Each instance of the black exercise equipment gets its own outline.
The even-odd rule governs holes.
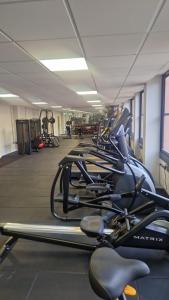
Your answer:
[[[169,249],[169,199],[149,191],[142,188],[144,178],[140,178],[140,181],[138,182],[134,191],[117,195],[115,194],[105,194],[94,198],[86,197],[85,201],[76,195],[69,195],[67,187],[63,186],[64,192],[60,199],[63,203],[63,209],[65,213],[84,207],[99,209],[101,211],[107,211],[108,213],[103,216],[92,216],[83,218],[81,222],[81,228],[83,232],[90,237],[103,238],[104,230],[105,226],[113,230],[113,234],[108,237],[110,244],[114,247],[123,246],[127,246],[144,248]],[[136,191],[136,197],[142,194],[147,198],[147,202],[134,209],[129,210],[126,208],[120,208],[120,202],[123,201],[123,207],[126,202],[127,198],[131,198]],[[58,217],[55,210],[54,203],[52,200],[51,207],[52,214],[56,217]],[[150,210],[153,212],[146,216],[142,216],[142,213],[146,210]],[[104,204],[107,200],[111,205],[107,206]],[[59,194],[57,200],[59,202]],[[59,218],[64,220],[67,218]]]
[[[38,119],[30,119],[30,133],[31,143],[31,147],[33,151],[37,151],[42,148],[42,144],[44,143],[42,143],[41,134],[41,127],[40,120]]]
[[[21,120],[16,120],[17,141],[18,147],[18,153],[21,154],[31,154],[33,150],[34,151],[37,151],[42,148],[43,142],[42,144],[41,133],[41,129],[40,120],[38,119],[23,120],[25,119]]]
[[[88,144],[81,143],[78,148],[73,149],[70,154],[77,155],[85,157],[89,155],[95,156],[97,160],[97,158],[101,159],[105,162],[110,163],[108,164],[114,163],[118,161],[117,169],[119,167],[121,162],[121,167],[124,171],[124,176],[119,178],[118,177],[119,181],[116,180],[116,188],[115,193],[126,191],[127,187],[131,191],[137,180],[143,173],[146,178],[145,183],[145,188],[149,189],[153,192],[155,192],[155,188],[153,179],[150,173],[143,164],[140,163],[136,158],[131,156],[131,151],[127,144],[126,139],[126,135],[125,131],[129,127],[130,115],[127,109],[125,109],[118,120],[114,120],[113,125],[107,137],[107,140],[100,145]],[[74,179],[81,180],[83,174],[79,172],[72,172],[71,177]],[[87,164],[84,162],[83,164],[88,172]],[[110,147],[107,149],[107,145]]]
[[[53,111],[45,109],[42,109],[40,112],[39,121],[40,119],[41,127],[42,127],[41,136],[42,140],[46,147],[58,147],[59,145],[59,139],[54,133],[54,127],[55,119],[53,115]]]
[[[89,268],[89,279],[92,287],[94,291],[100,298],[108,300],[126,300],[125,292],[125,288],[130,282],[146,276],[150,273],[149,267],[143,262],[139,260],[127,259],[122,257],[116,252],[112,249],[105,247],[103,247],[96,250],[92,255],[90,259]]]
[[[8,223],[0,223],[0,230],[1,234],[10,237],[3,245],[0,252],[0,258],[2,261],[12,249],[16,242],[19,238],[63,246],[80,249],[92,251],[99,247],[103,247],[116,248],[120,246],[128,246],[155,249],[169,250],[169,210],[162,210],[155,211],[142,219],[138,220],[135,216],[138,209],[128,213],[127,210],[121,211],[116,210],[116,214],[114,218],[110,217],[111,223],[111,228],[105,228],[108,227],[101,216],[93,216],[85,217],[81,222],[80,227],[70,226],[60,226],[38,225],[30,224]],[[76,237],[84,237],[84,235],[94,239],[94,243],[88,242],[77,242]],[[163,197],[164,206],[169,206],[169,199]],[[113,212],[116,209],[102,206],[102,209]],[[99,206],[92,203],[92,206],[97,208]]]
[[[95,203],[95,204],[110,198],[105,194],[110,194],[114,188],[110,178],[110,181],[109,178],[112,174],[124,175],[124,170],[118,170],[117,168],[104,165],[100,165],[96,162],[90,159],[86,159],[82,157],[73,155],[68,155],[59,163],[59,167],[55,177],[52,185],[50,199],[51,207],[51,211],[54,217],[58,218],[58,219],[70,221],[81,220],[81,218],[77,218],[69,217],[69,215],[64,216],[60,215],[60,211],[57,208],[57,203],[63,205],[63,209],[64,215],[71,211],[83,207],[87,207],[91,202]],[[87,183],[86,189],[89,193],[94,191],[94,194],[87,196],[83,196],[79,197],[76,193],[71,194],[70,190],[71,176],[71,168],[74,163],[83,177]],[[84,164],[85,162],[100,167],[103,171],[102,176],[98,177],[89,174],[86,170]],[[59,193],[56,193],[56,188],[59,179]],[[115,197],[112,194],[111,197]],[[82,204],[83,200],[85,202]],[[117,161],[114,162],[117,163]]]
[[[98,157],[103,159],[105,163],[100,163],[84,156],[70,155],[66,156],[59,164],[59,167],[52,185],[50,198],[52,214],[57,218],[70,221],[79,220],[79,218],[74,218],[69,216],[68,213],[74,209],[80,208],[79,206],[72,203],[71,209],[65,209],[65,203],[68,203],[68,199],[80,198],[82,201],[90,199],[97,199],[98,196],[102,196],[114,193],[115,195],[120,194],[123,192],[131,192],[135,189],[137,181],[143,173],[144,175],[143,187],[150,191],[155,192],[154,186],[146,169],[137,167],[135,164],[131,165],[125,164],[118,159],[113,157],[106,153],[98,152],[94,150],[90,150],[90,153]],[[131,198],[127,198],[128,202],[120,202],[120,207],[133,208],[147,202],[145,194],[140,193],[136,200],[136,194],[130,193]],[[87,168],[91,165],[96,166],[100,171],[90,173]],[[76,166],[76,177],[78,173],[78,182],[73,180],[74,176],[72,170],[73,166]],[[79,188],[89,193],[89,196],[86,195],[79,197]],[[63,213],[68,214],[65,216],[61,215],[61,203],[63,206]],[[59,193],[55,190],[59,179]],[[76,150],[79,154],[79,149],[71,151],[71,153],[76,154]],[[69,191],[72,185],[76,190]],[[107,166],[106,162],[111,164]],[[60,206],[56,205],[60,202]]]
[[[19,238],[52,244],[92,251],[99,247],[116,248],[120,246],[145,248],[150,249],[159,249],[169,251],[169,199],[165,197],[155,194],[142,188],[143,178],[141,178],[136,187],[137,193],[141,193],[146,194],[150,201],[141,206],[129,211],[126,208],[121,210],[118,206],[119,197],[127,197],[132,195],[127,194],[117,195],[106,195],[112,203],[112,207],[108,207],[102,203],[104,196],[86,203],[82,202],[77,198],[71,199],[73,198],[68,199],[68,203],[65,203],[65,209],[69,209],[66,205],[85,205],[89,208],[100,209],[111,213],[103,217],[98,215],[85,217],[81,220],[80,227],[74,226],[59,226],[39,225],[29,224],[7,223],[0,223],[0,230],[1,234],[10,237],[3,245],[0,252],[0,258],[2,261],[12,249],[16,242]],[[158,208],[146,216],[142,217],[138,214],[147,207],[151,207],[152,206]],[[77,242],[76,237],[84,237],[84,235],[94,239],[93,244],[90,240],[86,242]]]
[[[16,120],[16,127],[17,137],[18,153],[21,154],[31,154],[32,150],[31,145],[30,125],[30,124],[29,120]]]

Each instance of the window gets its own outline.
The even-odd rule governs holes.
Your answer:
[[[139,143],[142,144],[143,144],[143,133],[144,117],[144,91],[142,91],[140,92],[139,107]]]
[[[169,73],[168,71],[165,75],[164,73],[162,84],[162,106],[161,125],[161,149],[162,157],[163,159],[168,161],[169,159]]]
[[[132,137],[134,134],[134,117],[135,119],[134,110],[134,99],[130,99],[130,112],[132,116],[132,120],[131,129]]]

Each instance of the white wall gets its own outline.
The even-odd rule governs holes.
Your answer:
[[[17,150],[16,126],[16,119],[23,119],[38,118],[39,116],[39,109],[35,109],[27,107],[21,106],[13,106],[9,104],[7,104],[1,101],[0,104],[0,157],[1,157],[12,152]]]
[[[63,130],[63,126],[65,126],[61,123],[63,123],[62,117],[63,113],[55,112],[54,111],[54,116],[55,120],[54,127],[55,135],[58,136],[64,133]]]
[[[40,109],[33,108],[21,106],[13,106],[5,103],[1,101],[0,104],[0,157],[1,157],[12,152],[17,151],[17,147],[16,128],[16,119],[24,119],[39,118],[40,110]],[[54,112],[54,117],[56,121],[54,126],[55,130],[55,135],[58,135],[62,133],[63,129],[62,122],[61,113]]]
[[[3,104],[1,101],[0,106],[0,157],[6,154],[16,150],[16,136],[13,119],[13,114],[11,106],[9,105]]]

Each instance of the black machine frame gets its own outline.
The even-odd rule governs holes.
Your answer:
[[[39,118],[41,125],[41,136],[42,140],[46,147],[58,147],[59,145],[59,137],[54,134],[54,127],[55,119],[52,110],[45,109],[41,109]],[[49,123],[51,127],[50,133],[49,130]],[[43,116],[44,113],[44,118]]]
[[[9,239],[4,244],[0,250],[0,260],[2,261],[12,249],[16,243],[18,239],[23,239],[52,244],[84,250],[93,251],[98,247],[106,246],[109,247],[116,248],[120,246],[124,246],[154,249],[159,249],[169,251],[169,199],[141,188],[141,180],[137,188],[137,192],[145,194],[150,201],[130,211],[117,209],[112,207],[112,208],[102,205],[103,210],[115,213],[110,218],[111,224],[111,228],[105,228],[103,218],[100,216],[95,216],[94,224],[96,224],[98,219],[98,231],[96,227],[92,233],[92,225],[90,222],[91,215],[89,218],[89,223],[87,228],[91,228],[89,231],[83,225],[83,219],[80,227],[64,226],[36,225],[32,224],[4,223],[0,224],[0,231],[2,235],[9,236]],[[98,242],[93,244],[89,243],[83,243],[64,238],[63,236],[84,236],[84,234],[89,237],[93,237]],[[160,209],[154,211],[148,215],[139,219],[136,216],[146,208],[154,206],[160,206]],[[92,207],[96,208],[100,207],[95,199],[88,203],[87,202],[87,207]],[[124,198],[129,197],[131,193],[125,193],[120,196]],[[84,205],[84,202],[79,202],[79,205]],[[115,195],[113,195],[113,202],[115,199]],[[120,226],[117,228],[117,223]]]
[[[99,178],[99,181],[103,182],[103,187],[102,185],[103,191],[107,188],[107,183],[104,183],[104,179],[106,176],[106,180],[113,174],[111,173],[123,175],[125,171],[115,169],[115,168],[100,164],[90,159],[82,157],[83,156],[68,155],[60,163],[52,185],[50,197],[50,203],[52,215],[58,219],[65,221],[80,221],[80,218],[76,218],[65,216],[60,216],[55,209],[55,201],[63,202],[63,212],[66,213],[69,211],[82,207],[101,208],[97,204],[105,200],[110,198],[110,195],[105,195],[101,193],[98,197],[94,197],[92,200],[90,196],[85,196],[81,197],[86,202],[79,201],[75,198],[70,200],[69,189],[69,183],[72,184],[70,175],[73,162],[76,165],[88,185],[94,184],[93,176],[88,173],[86,167],[86,163],[95,165],[103,169],[107,172],[104,178]],[[55,190],[57,182],[60,176],[60,193],[55,199]],[[108,160],[116,163],[118,161],[113,159]],[[114,208],[114,212],[119,212],[119,210]],[[112,195],[111,198],[117,197],[117,195]],[[100,184],[99,186],[100,190],[101,188]],[[72,206],[69,205],[72,204]]]

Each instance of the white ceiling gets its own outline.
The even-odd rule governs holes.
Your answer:
[[[61,105],[72,108],[91,109],[86,100],[100,98],[103,104],[111,104],[125,101],[141,90],[145,82],[167,68],[169,64],[169,0],[98,0],[0,0],[0,87],[12,93],[19,95],[26,103],[30,103],[36,99],[41,99],[52,105]],[[85,57],[89,68],[87,71],[51,72],[41,64],[38,60],[60,58],[72,58],[75,57]],[[98,90],[98,95],[84,97],[77,95],[75,91],[86,90]],[[70,7],[64,6],[67,1]]]

